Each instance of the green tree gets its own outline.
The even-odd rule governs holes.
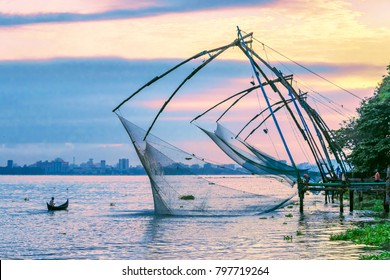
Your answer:
[[[356,172],[367,172],[371,173],[378,169],[383,171],[390,163],[390,64],[387,68],[388,73],[384,76],[382,81],[376,89],[373,96],[362,101],[361,106],[357,109],[358,117],[343,122],[342,126],[339,130],[335,131],[336,141],[344,148],[350,150],[349,159],[353,165]]]

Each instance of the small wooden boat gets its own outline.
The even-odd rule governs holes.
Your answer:
[[[57,206],[52,206],[47,203],[47,207],[49,211],[64,210],[66,210],[68,208],[69,200],[68,198],[67,200],[64,204]]]

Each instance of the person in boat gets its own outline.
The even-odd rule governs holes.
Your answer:
[[[49,203],[49,205],[54,207],[55,206],[54,197],[52,197]]]

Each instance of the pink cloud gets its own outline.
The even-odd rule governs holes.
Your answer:
[[[53,0],[49,1],[43,0],[36,0],[32,1],[28,0],[12,0],[5,3],[0,3],[0,10],[8,14],[32,14],[55,13],[78,13],[82,14],[102,12],[114,9],[139,9],[158,5],[158,2],[150,0],[136,1],[112,0],[91,1],[87,0]]]
[[[97,147],[100,148],[119,148],[124,146],[124,144],[119,144],[114,143],[110,144],[98,144]]]

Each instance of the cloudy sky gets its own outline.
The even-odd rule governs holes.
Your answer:
[[[0,166],[4,166],[9,158],[21,165],[60,157],[71,162],[74,156],[77,164],[92,158],[97,162],[104,158],[111,165],[124,156],[136,164],[136,156],[120,123],[111,110],[144,83],[183,60],[205,49],[210,49],[230,43],[236,38],[236,25],[248,32],[254,32],[254,36],[265,44],[312,69],[358,96],[358,98],[336,88],[328,88],[320,82],[315,83],[324,94],[347,110],[346,118],[352,115],[361,98],[371,96],[375,87],[385,73],[386,67],[390,62],[390,2],[386,0],[336,0],[332,1],[314,0],[243,0],[239,1],[225,0],[206,1],[200,0],[106,0],[99,1],[83,0],[0,0]],[[220,92],[234,88],[233,84],[247,77],[245,58],[232,51],[210,68],[204,78],[194,82],[185,95],[169,108],[169,114],[162,116],[166,126],[156,127],[156,132],[162,131],[162,137],[173,136],[173,142],[184,148],[206,153],[210,147],[197,131],[182,129],[176,124],[188,121],[221,98]],[[147,127],[151,120],[149,111],[157,108],[156,99],[137,100],[133,118],[138,125]],[[343,120],[338,115],[331,122],[336,125]],[[224,77],[223,82],[213,82],[211,77]],[[161,90],[169,87],[169,80],[160,85]]]

